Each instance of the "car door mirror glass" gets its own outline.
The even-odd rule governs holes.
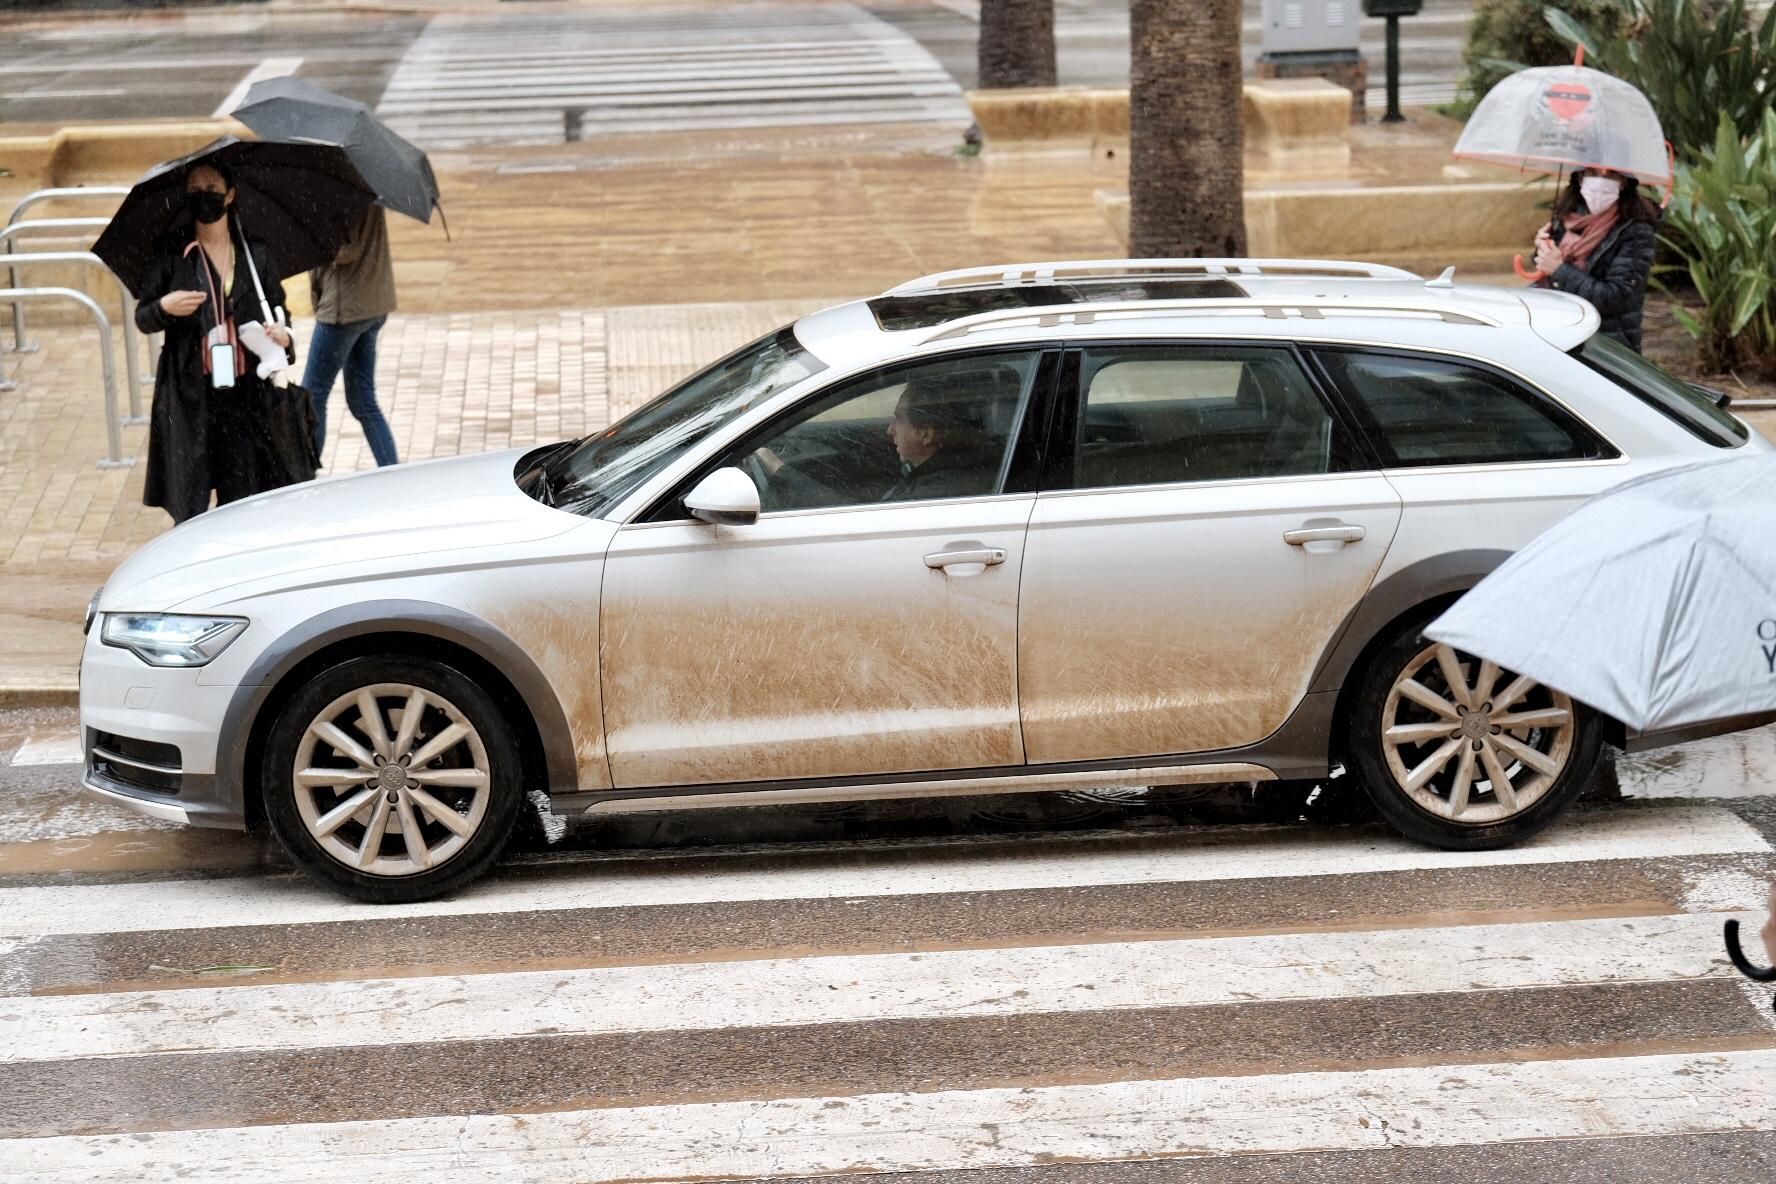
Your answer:
[[[760,515],[761,505],[758,488],[747,474],[735,467],[725,467],[709,473],[684,497],[684,506],[691,516],[705,522],[724,525],[752,525]]]

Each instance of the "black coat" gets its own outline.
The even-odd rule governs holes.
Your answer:
[[[185,242],[170,238],[164,243],[135,310],[136,325],[145,333],[165,332],[154,389],[144,504],[165,508],[177,524],[207,509],[213,490],[221,504],[314,476],[312,442],[301,456],[283,423],[296,402],[289,391],[277,390],[255,375],[256,358],[243,348],[241,370],[232,389],[215,390],[204,368],[205,337],[216,321],[211,302],[185,318],[170,316],[159,306],[162,295],[179,290],[207,292],[203,270],[210,270],[200,249],[184,255]],[[265,319],[246,263],[237,247],[234,277],[226,301],[237,324]],[[264,246],[250,244],[268,304],[275,310],[284,306],[284,290]]]
[[[1645,221],[1618,222],[1592,253],[1583,269],[1566,262],[1552,275],[1549,287],[1579,296],[1594,305],[1602,316],[1600,331],[1639,351],[1642,344],[1642,324],[1645,298],[1656,249],[1656,224]]]

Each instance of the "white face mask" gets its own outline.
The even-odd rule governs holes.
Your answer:
[[[1616,204],[1620,191],[1620,182],[1614,179],[1600,176],[1585,176],[1580,183],[1580,191],[1589,212],[1593,214],[1601,214]]]

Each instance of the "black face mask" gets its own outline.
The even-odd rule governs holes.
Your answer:
[[[185,196],[186,204],[198,222],[206,224],[214,223],[224,217],[226,212],[225,194],[206,190],[188,191]]]

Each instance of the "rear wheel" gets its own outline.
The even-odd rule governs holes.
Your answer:
[[[299,867],[348,896],[377,903],[417,901],[444,894],[479,877],[496,861],[514,829],[521,800],[520,756],[509,726],[492,700],[462,673],[440,662],[405,657],[349,659],[310,681],[281,711],[269,736],[264,773],[267,817],[281,844]]]
[[[1422,637],[1422,620],[1402,632],[1369,662],[1351,712],[1349,766],[1382,816],[1408,837],[1441,848],[1470,850],[1509,846],[1546,828],[1583,791],[1597,768],[1602,733],[1595,712],[1530,678]]]

